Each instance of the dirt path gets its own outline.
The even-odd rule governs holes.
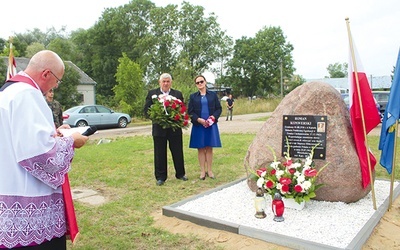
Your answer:
[[[195,234],[206,242],[212,243],[225,249],[233,250],[238,249],[242,250],[261,249],[271,249],[282,250],[288,248],[268,243],[263,241],[224,231],[212,229],[200,226],[190,222],[169,217],[163,216],[161,210],[153,214],[156,226],[163,228],[173,233],[186,234]],[[369,239],[363,246],[362,250],[373,250],[400,249],[400,197],[394,201],[391,209],[385,213],[381,220],[375,228]],[[219,123],[219,128],[221,133],[257,133],[264,123],[264,121],[255,121],[254,119],[266,117],[270,115],[269,113],[257,113],[259,114],[239,115],[233,117],[233,121],[226,121],[222,116]],[[99,134],[91,136],[92,139],[108,138],[118,136],[151,135],[151,129],[149,125],[141,127],[112,130],[100,130]],[[381,127],[379,126],[369,133],[379,136]],[[189,134],[191,130],[186,130],[183,132]]]

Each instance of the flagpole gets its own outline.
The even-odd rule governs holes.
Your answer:
[[[395,175],[395,170],[396,154],[397,136],[398,125],[398,121],[397,119],[394,128],[394,145],[393,154],[392,167],[391,180],[390,185],[390,189],[389,202],[388,211],[391,209],[393,200],[393,191]]]
[[[367,137],[366,128],[365,124],[364,111],[362,107],[362,103],[360,91],[358,74],[357,69],[356,62],[355,58],[352,38],[350,30],[349,22],[349,18],[347,17],[345,18],[348,32],[349,41],[352,59],[354,72],[356,83],[358,98],[359,105],[361,108],[360,110],[363,128],[364,138],[367,155],[368,168],[369,172],[371,187],[373,206],[374,210],[377,210],[376,204],[375,193],[374,182],[372,176],[372,169],[370,159],[370,155]]]
[[[9,43],[10,49],[9,53],[8,62],[7,73],[6,80],[8,80],[13,77],[16,73],[15,60],[13,52],[13,37],[9,37]]]

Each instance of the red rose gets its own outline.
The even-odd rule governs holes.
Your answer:
[[[171,108],[173,109],[176,109],[177,106],[175,102],[171,104]]]
[[[286,177],[281,177],[283,178],[280,178],[279,182],[283,185],[290,185],[292,183],[291,179]]]
[[[303,191],[303,187],[302,189],[301,185],[296,185],[294,188],[294,189],[297,193],[301,193]]]
[[[187,126],[188,124],[188,120],[186,120],[183,122],[183,126]]]
[[[276,171],[276,169],[273,169],[270,171],[270,175],[275,175]]]
[[[185,113],[187,109],[186,110],[186,106],[181,106],[181,109],[180,110],[181,114]]]
[[[170,106],[170,102],[166,100],[164,103],[165,107],[166,107]]]
[[[174,118],[176,121],[180,120],[181,116],[178,114],[176,114]]]
[[[274,186],[274,182],[270,180],[268,180],[265,184],[265,186],[269,189],[273,188]]]
[[[282,192],[286,193],[289,192],[289,185],[282,185],[282,189],[281,187]]]
[[[289,168],[289,173],[293,175],[296,171],[296,169],[292,168],[290,170]]]
[[[257,170],[256,172],[258,176],[262,176],[260,175],[267,170],[265,169],[267,168],[263,167],[258,169]]]
[[[305,176],[308,177],[313,177],[317,175],[317,170],[315,169],[306,169],[304,173]]]
[[[185,114],[184,117],[185,120],[189,120],[189,115],[187,114]]]
[[[288,166],[292,165],[292,160],[288,160],[282,164],[285,166]]]

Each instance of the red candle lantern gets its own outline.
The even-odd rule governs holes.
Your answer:
[[[274,216],[274,221],[280,222],[284,221],[283,215],[284,211],[284,202],[283,202],[280,194],[279,193],[275,193],[274,198],[272,202],[272,209]]]

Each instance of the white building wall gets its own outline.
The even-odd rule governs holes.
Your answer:
[[[77,91],[83,95],[83,102],[80,104],[83,105],[95,104],[95,94],[94,85],[83,85],[81,84],[77,86]]]

